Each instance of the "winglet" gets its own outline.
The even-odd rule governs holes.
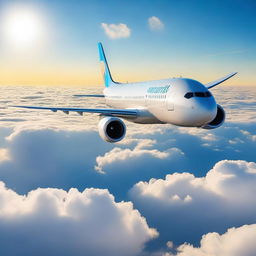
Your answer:
[[[206,84],[205,86],[209,89],[227,80],[237,74],[237,72],[232,72],[234,73],[231,73],[223,77],[212,82]]]
[[[112,78],[107,61],[105,55],[103,48],[102,43],[99,42],[98,45],[99,55],[101,67],[104,80],[106,88],[107,87],[111,86],[110,85],[115,83]]]

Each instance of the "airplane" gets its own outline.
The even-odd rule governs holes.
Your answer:
[[[50,110],[54,112],[61,111],[67,114],[70,112],[76,112],[81,115],[84,113],[97,113],[101,117],[98,125],[99,133],[102,139],[108,142],[113,143],[121,141],[125,137],[126,131],[126,127],[122,119],[141,124],[170,124],[185,127],[196,127],[206,129],[214,129],[219,127],[225,122],[225,112],[223,108],[217,104],[212,94],[209,90],[219,84],[234,76],[237,72],[231,73],[221,78],[207,84],[203,84],[195,80],[187,78],[174,78],[132,83],[123,83],[115,82],[112,78],[107,60],[101,43],[98,43],[99,56],[105,87],[102,94],[90,95],[73,95],[77,97],[89,97],[104,98],[107,105],[113,108],[104,108],[100,109],[84,108],[25,106],[13,106],[20,108],[43,110]]]

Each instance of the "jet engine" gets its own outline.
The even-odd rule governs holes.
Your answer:
[[[121,119],[115,117],[107,116],[101,119],[98,125],[99,133],[102,139],[108,142],[113,143],[120,141],[125,137],[126,131],[126,127],[124,123]]]
[[[215,117],[212,121],[205,125],[200,128],[207,129],[214,129],[219,127],[224,123],[225,119],[225,112],[223,108],[219,105],[217,105],[217,113]]]

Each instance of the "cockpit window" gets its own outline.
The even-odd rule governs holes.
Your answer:
[[[188,99],[194,97],[210,97],[212,96],[210,92],[209,91],[205,92],[188,92],[183,96]]]
[[[195,92],[194,95],[195,93],[195,97],[205,97],[205,93],[203,92]]]
[[[193,93],[191,92],[189,92],[185,94],[184,97],[188,99],[192,97],[193,97]]]
[[[212,96],[210,92],[208,91],[206,92],[205,93],[205,97],[211,97]]]

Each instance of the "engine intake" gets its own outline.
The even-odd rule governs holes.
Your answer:
[[[201,128],[206,129],[214,129],[219,127],[224,123],[225,119],[225,112],[223,108],[219,105],[217,105],[217,113],[214,119],[209,123],[201,127]]]
[[[98,127],[99,129],[99,133],[102,139],[108,142],[114,143],[120,141],[125,137],[126,131],[126,127],[124,123],[121,119],[114,117],[106,116],[100,120]]]

